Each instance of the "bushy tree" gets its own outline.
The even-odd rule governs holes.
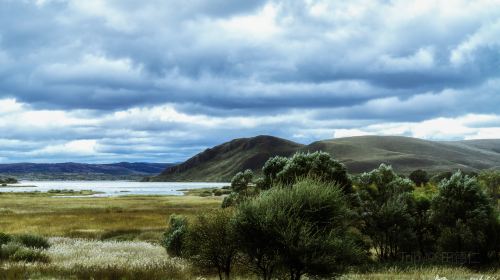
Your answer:
[[[280,156],[275,156],[267,160],[262,169],[262,170],[264,177],[265,182],[270,186],[274,183],[275,183],[278,178],[278,173],[280,173],[285,167],[288,164],[289,160],[288,158]]]
[[[437,226],[439,230],[439,235],[437,241],[439,249],[443,251],[456,251],[460,252],[465,251],[479,253],[482,260],[486,260],[490,256],[498,250],[500,233],[499,231],[498,217],[494,210],[493,202],[481,188],[477,179],[463,174],[459,171],[452,175],[449,180],[443,180],[439,186],[439,191],[437,195],[432,201],[432,220]]]
[[[188,223],[186,217],[179,215],[172,214],[169,219],[169,227],[164,234],[163,245],[166,249],[169,255],[177,257],[182,256],[185,244],[184,245],[184,240],[188,230]]]
[[[442,180],[451,178],[451,177],[453,174],[453,172],[449,171],[444,171],[446,172],[441,172],[431,177],[430,182],[434,184],[438,185]]]
[[[413,181],[414,182],[416,186],[422,186],[428,183],[429,181],[429,176],[427,172],[423,170],[419,169],[415,170],[409,174],[409,179]]]
[[[224,208],[234,206],[244,200],[250,196],[253,196],[257,194],[257,190],[250,187],[254,174],[249,168],[243,172],[239,172],[232,178],[231,183],[231,193],[223,199],[221,207]]]
[[[239,205],[236,217],[236,228],[241,246],[256,270],[260,272],[261,278],[270,279],[277,270],[286,272],[292,280],[300,279],[302,275],[306,274],[312,277],[319,276],[331,276],[342,272],[346,265],[351,264],[362,257],[363,253],[355,243],[355,236],[350,227],[354,213],[348,207],[347,199],[336,184],[310,179],[302,179],[291,186],[283,187],[274,187],[252,200],[247,201]]]
[[[206,272],[213,272],[217,273],[220,279],[230,279],[232,268],[237,257],[238,247],[234,226],[232,220],[233,212],[228,209],[218,209],[198,216],[196,221],[190,227],[186,239],[186,244],[187,248],[185,256],[199,269]]]
[[[413,218],[414,226],[413,226],[418,247],[418,250],[423,257],[426,253],[434,251],[435,243],[436,227],[431,221],[431,203],[432,197],[423,193],[417,193],[413,192],[413,204],[410,208],[411,214]]]
[[[363,232],[370,237],[373,246],[377,252],[379,258],[383,260],[396,258],[401,251],[406,250],[411,250],[415,243],[414,221],[411,214],[413,202],[411,192],[413,189],[413,182],[397,175],[393,170],[391,166],[381,164],[378,168],[368,173],[365,173],[360,176],[357,183],[358,193],[360,200],[359,212],[364,221]]]
[[[239,172],[232,178],[231,183],[231,189],[236,192],[239,193],[246,191],[252,181],[253,177],[253,173],[252,170],[248,169],[243,172]]]
[[[268,160],[264,166],[263,171],[266,181],[270,182],[279,183],[283,185],[291,186],[298,180],[308,177],[327,182],[334,182],[341,187],[344,192],[348,193],[352,193],[352,183],[347,173],[345,166],[332,158],[330,154],[324,152],[304,153],[298,152],[288,159],[281,157],[275,157]]]
[[[478,175],[478,179],[481,184],[490,196],[494,201],[500,199],[500,171],[496,170],[485,170],[487,171],[483,171]]]

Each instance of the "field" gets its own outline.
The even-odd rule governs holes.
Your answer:
[[[3,193],[0,197],[0,231],[13,234],[26,233],[40,234],[46,236],[74,237],[100,239],[119,238],[157,241],[167,225],[166,221],[172,213],[182,214],[192,216],[201,211],[211,208],[220,207],[221,197],[177,196],[131,196],[109,197],[75,197],[53,196],[52,194],[40,193],[23,194]]]
[[[192,217],[202,211],[220,206],[221,197],[199,197],[202,192],[192,192],[185,196],[131,196],[100,198],[88,197],[54,197],[49,194],[0,194],[0,231],[16,234],[21,233],[35,233],[50,237],[51,246],[47,252],[51,260],[48,264],[4,263],[0,265],[0,279],[196,279],[199,275],[186,263],[179,259],[169,257],[159,242],[162,233],[165,229],[168,216],[173,213],[183,214]],[[410,268],[384,267],[363,273],[353,272],[343,276],[343,280],[380,279],[500,279],[500,273],[493,271],[485,271],[477,272],[462,268],[432,267],[418,267]],[[254,279],[240,275],[239,279]],[[217,279],[209,277],[205,279]]]

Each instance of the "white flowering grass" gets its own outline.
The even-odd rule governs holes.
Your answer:
[[[167,279],[190,279],[189,267],[185,261],[177,258],[170,258],[163,247],[146,242],[138,241],[100,241],[57,237],[49,239],[51,246],[46,252],[50,259],[50,263],[4,263],[0,268],[0,274],[9,272],[12,276],[4,279],[37,278],[37,276],[48,277],[52,279]]]

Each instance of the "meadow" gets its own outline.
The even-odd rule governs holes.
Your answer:
[[[51,246],[46,252],[50,259],[49,263],[4,262],[0,267],[0,279],[218,279],[214,276],[204,276],[182,259],[169,257],[159,241],[167,225],[167,218],[173,213],[186,215],[189,219],[202,212],[220,207],[222,197],[206,196],[206,190],[190,191],[184,196],[132,196],[110,197],[60,197],[68,195],[62,194],[58,195],[43,193],[0,193],[0,227],[5,233],[16,234],[27,233],[38,234],[48,237]],[[500,279],[500,273],[494,270],[476,271],[465,268],[436,266],[413,267],[387,266],[370,269],[366,271],[351,271],[340,278],[346,280],[371,279],[375,280],[390,279]],[[258,279],[242,271],[235,279]]]
[[[108,197],[70,197],[64,194],[58,195],[47,193],[0,193],[0,228],[2,232],[13,234],[31,233],[50,237],[54,236],[65,237],[100,239],[136,239],[157,242],[167,226],[166,220],[172,213],[181,214],[191,217],[208,209],[220,207],[221,197],[201,197],[197,195],[175,196],[130,196]]]

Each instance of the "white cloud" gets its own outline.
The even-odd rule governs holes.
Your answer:
[[[99,156],[98,149],[98,144],[96,140],[92,139],[85,139],[83,140],[75,140],[60,144],[49,145],[41,149],[32,152],[33,155],[40,156],[54,156],[69,155],[73,157],[84,156]]]

